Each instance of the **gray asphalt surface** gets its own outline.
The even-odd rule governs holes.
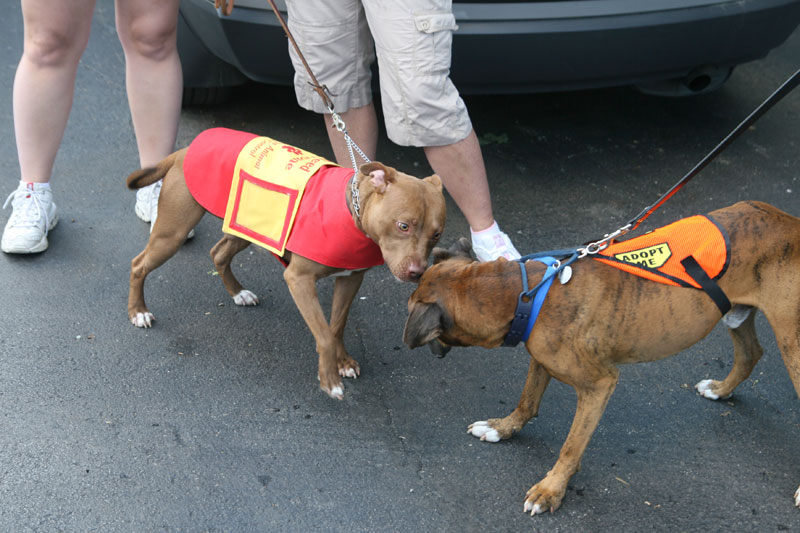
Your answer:
[[[729,401],[711,402],[695,395],[693,383],[727,373],[733,358],[728,334],[720,326],[703,342],[666,361],[627,367],[559,512],[533,518],[521,512],[525,493],[553,465],[574,413],[575,395],[570,388],[553,381],[545,395],[540,416],[511,441],[487,445],[466,434],[469,422],[507,414],[518,400],[529,360],[524,349],[455,349],[442,361],[423,350],[410,351],[400,339],[412,286],[396,283],[384,266],[369,273],[350,316],[345,342],[362,367],[362,378],[347,382],[344,402],[333,401],[317,389],[315,345],[282,282],[280,265],[263,250],[248,249],[235,262],[242,283],[263,298],[259,308],[236,308],[215,276],[207,251],[220,236],[220,220],[206,216],[197,229],[197,237],[148,279],[147,297],[158,321],[152,330],[137,330],[126,319],[129,261],[144,247],[149,229],[133,214],[134,194],[124,188],[124,177],[139,165],[124,90],[122,53],[115,36],[110,2],[99,3],[92,38],[80,68],[75,103],[53,181],[61,219],[43,256],[0,256],[0,531],[658,531],[800,531],[800,512],[791,499],[800,482],[800,405],[764,318],[757,320],[765,357]],[[800,32],[764,60],[741,66],[718,93],[675,101],[647,96],[625,88],[561,94],[469,98],[467,102],[484,149],[498,219],[523,253],[576,245],[618,227],[671,186],[799,66]],[[760,199],[800,216],[800,92],[794,92],[650,219],[647,228],[746,199]],[[298,108],[288,88],[255,86],[244,89],[227,106],[183,111],[178,144],[183,146],[206,127],[225,126],[269,135],[327,156],[331,153],[319,118]],[[0,22],[2,49],[0,154],[8,193],[18,178],[11,109],[12,76],[23,45],[19,5],[13,1]],[[429,173],[422,151],[396,147],[382,137],[379,152],[383,161],[420,176]],[[445,243],[468,233],[464,219],[451,202]],[[322,303],[330,303],[331,283],[322,282]]]

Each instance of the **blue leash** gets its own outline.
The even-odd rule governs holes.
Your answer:
[[[517,260],[521,270],[523,289],[519,296],[515,313],[510,329],[503,342],[503,346],[515,346],[521,341],[527,341],[554,279],[568,266],[580,257],[581,252],[576,249],[568,249],[529,254]],[[528,278],[525,266],[526,260],[535,260],[543,263],[548,266],[540,282],[529,291],[528,286]],[[560,261],[555,256],[563,258]]]

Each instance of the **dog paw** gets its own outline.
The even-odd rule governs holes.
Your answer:
[[[531,516],[541,514],[547,511],[552,513],[559,508],[565,492],[565,490],[555,491],[546,488],[545,483],[545,479],[532,487],[527,493],[523,508],[523,512],[532,514]]]
[[[795,494],[795,504],[799,509],[800,507],[800,487],[798,487],[798,489]]]
[[[530,501],[526,500],[524,504],[523,510],[525,513],[529,513],[533,516],[544,513],[547,509],[540,504],[539,503],[533,504]]]
[[[339,368],[339,375],[343,377],[356,379],[359,374],[359,369],[351,367],[345,368]]]
[[[141,328],[146,328],[151,327],[154,320],[154,316],[151,312],[146,312],[142,313],[140,312],[130,317],[131,323],[135,326]]]
[[[730,397],[730,395],[722,397],[714,391],[721,383],[721,382],[715,380],[708,379],[698,382],[695,386],[695,388],[700,395],[708,399],[714,400],[725,399]]]
[[[322,388],[331,398],[339,400],[343,400],[344,392],[344,388],[342,384],[331,387],[333,388],[328,389]]]
[[[257,296],[252,292],[243,288],[239,293],[236,294],[233,298],[235,304],[241,306],[253,306],[258,305],[259,301]]]
[[[496,442],[500,441],[501,439],[499,432],[491,426],[488,421],[478,421],[471,424],[468,428],[468,433],[476,437],[480,438],[481,441]]]
[[[698,382],[695,386],[695,388],[700,395],[706,398],[713,400],[718,400],[719,396],[712,391],[711,386],[714,380],[708,379]]]
[[[341,377],[351,378],[356,379],[360,374],[360,366],[355,360],[348,356],[340,357],[337,359],[338,373]]]

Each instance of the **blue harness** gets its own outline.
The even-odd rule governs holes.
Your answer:
[[[508,333],[503,342],[503,346],[515,346],[521,341],[527,341],[555,277],[579,257],[579,250],[556,250],[558,251],[541,252],[527,255],[516,260],[519,264],[521,272],[523,288],[518,298],[517,307]],[[548,266],[541,280],[533,289],[528,290],[528,279],[525,267],[525,262],[532,259],[543,263]],[[559,261],[554,256],[563,257]]]

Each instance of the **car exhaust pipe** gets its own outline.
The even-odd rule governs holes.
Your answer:
[[[729,66],[714,66],[708,65],[693,69],[683,77],[665,80],[655,81],[637,85],[637,89],[646,94],[667,97],[685,97],[710,92],[719,88],[729,78],[733,68]]]

